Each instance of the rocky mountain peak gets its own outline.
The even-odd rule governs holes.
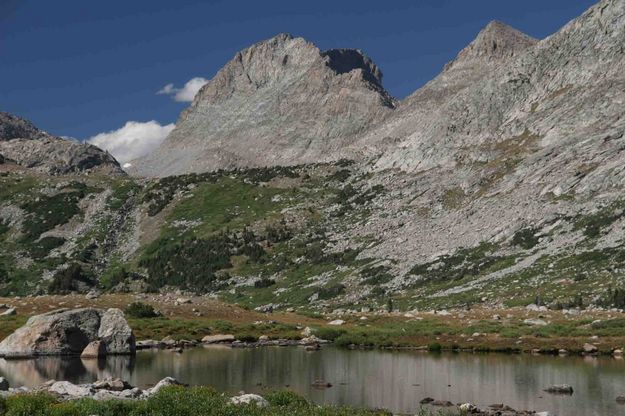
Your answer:
[[[364,79],[382,88],[382,72],[376,64],[359,49],[343,49],[331,49],[321,53],[322,56],[327,58],[327,65],[338,74],[348,73],[356,69],[362,69]]]
[[[43,133],[38,129],[29,121],[15,115],[5,112],[0,112],[0,141],[5,141],[19,138],[26,139],[33,139],[41,135]]]
[[[171,134],[154,153],[132,163],[131,173],[147,176],[159,176],[236,167],[290,165],[340,159],[344,157],[342,150],[370,125],[383,118],[395,105],[395,99],[382,87],[382,72],[360,49],[331,49],[324,52],[308,40],[283,33],[257,43],[237,53],[197,94],[191,106],[183,112]]]
[[[459,53],[455,60],[449,63],[445,69],[447,70],[459,64],[469,61],[479,60],[484,62],[495,61],[500,61],[517,55],[539,42],[537,40],[499,21],[494,20],[489,23],[481,30],[473,41]]]
[[[39,129],[29,121],[18,116],[5,112],[0,112],[0,163],[9,160],[22,168],[30,169],[49,174],[58,174],[79,173],[94,170],[103,170],[108,173],[117,174],[124,174],[118,163],[109,153],[89,144],[76,142],[51,135]]]

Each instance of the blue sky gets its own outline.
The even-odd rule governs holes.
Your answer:
[[[32,120],[37,126],[54,134],[84,139],[119,128],[129,121],[145,122],[153,120],[163,125],[175,122],[179,113],[188,103],[175,101],[171,95],[155,93],[171,82],[178,88],[196,76],[210,79],[238,50],[283,31],[307,38],[323,49],[338,47],[356,47],[368,54],[383,70],[385,87],[396,97],[404,97],[429,80],[491,20],[498,19],[535,37],[542,38],[552,33],[593,4],[592,0],[535,0],[513,1],[491,0],[455,0],[375,1],[363,0],[269,1],[129,0],[0,0],[0,110],[12,112]]]

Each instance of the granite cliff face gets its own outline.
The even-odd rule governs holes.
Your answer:
[[[135,163],[133,171],[140,175],[155,176],[207,171],[223,168],[286,165],[336,160],[342,156],[342,149],[394,108],[396,101],[383,89],[381,70],[359,50],[338,49],[322,52],[310,42],[283,33],[240,52],[198,93],[190,107],[182,113],[175,129],[156,152]]]
[[[4,112],[0,112],[0,156],[0,160],[9,160],[23,168],[31,169],[48,174],[62,174],[86,172],[96,170],[106,173],[117,174],[123,174],[118,162],[108,153],[92,145],[72,141],[53,136],[37,128],[30,122],[17,116]]]

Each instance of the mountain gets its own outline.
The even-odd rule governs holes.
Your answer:
[[[625,154],[625,67],[625,0],[603,0],[550,37],[538,41],[500,22],[491,22],[434,79],[400,102],[384,91],[380,69],[357,50],[340,49],[323,52],[301,38],[280,35],[240,52],[200,91],[159,150],[134,164],[135,172],[149,178],[62,175],[33,179],[10,172],[0,178],[0,294],[84,291],[95,285],[108,290],[178,290],[210,293],[225,300],[263,309],[292,307],[305,309],[382,308],[391,297],[397,309],[456,307],[479,303],[495,306],[525,305],[538,300],[562,307],[586,304],[616,306],[610,288],[625,288]],[[31,131],[28,124],[17,123],[4,134],[8,137]]]
[[[4,112],[0,112],[0,156],[0,160],[9,160],[23,168],[31,169],[48,174],[61,174],[97,171],[113,174],[123,174],[118,162],[108,153],[92,145],[67,140],[53,136],[37,128],[30,122],[17,116]]]
[[[236,54],[197,95],[190,107],[181,114],[174,130],[155,153],[133,163],[133,172],[146,176],[164,176],[183,173],[208,171],[223,168],[286,165],[334,160],[342,158],[342,149],[370,126],[393,110],[396,101],[383,89],[381,70],[359,50],[335,49],[323,52],[310,42],[283,33],[273,38],[256,44]]]

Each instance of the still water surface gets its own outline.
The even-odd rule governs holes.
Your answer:
[[[146,387],[169,375],[192,385],[211,385],[220,390],[233,393],[241,391],[262,393],[268,389],[291,388],[315,402],[373,408],[383,408],[402,413],[414,413],[419,407],[419,401],[425,397],[458,402],[471,402],[484,407],[490,404],[503,402],[517,409],[549,411],[558,416],[608,416],[625,415],[625,407],[616,403],[615,398],[625,394],[625,361],[608,358],[552,357],[520,355],[452,353],[436,354],[419,352],[351,351],[327,347],[318,352],[306,352],[301,348],[270,347],[255,349],[232,349],[228,347],[212,347],[187,350],[182,355],[169,351],[140,351],[136,357],[110,357],[104,360],[82,360],[78,358],[41,358],[32,360],[10,361],[0,360],[0,376],[7,377],[13,386],[33,386],[51,379],[85,383],[108,377],[120,377],[140,387]],[[554,396],[541,391],[551,384],[571,384],[575,390],[574,396]],[[320,390],[310,386],[315,379],[322,379],[333,384],[331,388]]]

